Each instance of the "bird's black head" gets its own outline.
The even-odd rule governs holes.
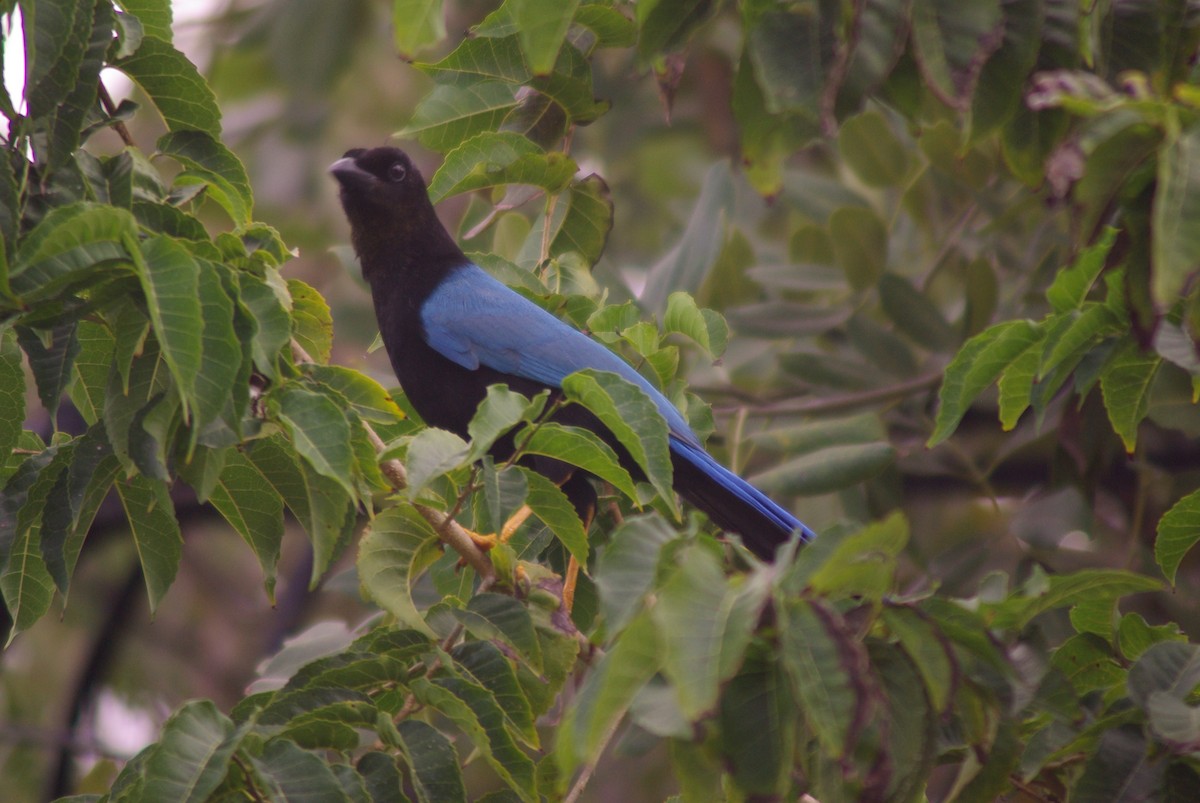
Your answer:
[[[420,173],[403,150],[391,147],[368,149],[357,148],[347,151],[342,158],[333,163],[329,169],[339,183],[341,199],[349,215],[351,206],[368,205],[383,207],[397,214],[412,213],[414,207],[429,205],[426,186]]]
[[[328,168],[340,185],[340,200],[351,226],[352,240],[368,279],[386,273],[439,270],[465,261],[462,252],[436,216],[423,177],[407,155],[401,150],[390,146],[370,149],[353,148]]]

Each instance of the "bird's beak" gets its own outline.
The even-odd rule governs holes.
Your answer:
[[[374,176],[358,166],[352,157],[342,157],[330,165],[329,172],[343,184],[359,184],[374,181]]]

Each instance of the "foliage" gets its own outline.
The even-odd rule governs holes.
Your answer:
[[[173,489],[187,485],[244,539],[273,596],[287,511],[305,528],[315,587],[352,544],[362,595],[381,612],[333,638],[311,629],[264,664],[251,693],[225,714],[209,700],[181,705],[98,798],[107,800],[575,800],[616,741],[665,744],[683,800],[793,798],[805,791],[820,800],[1182,799],[1198,782],[1200,653],[1172,615],[1195,633],[1187,556],[1200,537],[1195,450],[1179,445],[1200,431],[1195,69],[1200,20],[1186,4],[503,1],[446,50],[443,2],[395,0],[394,44],[431,83],[401,134],[444,156],[429,182],[436,200],[471,194],[458,232],[481,266],[628,358],[764,489],[805,513],[821,537],[803,550],[788,547],[772,565],[718,539],[699,516],[679,510],[658,417],[641,415],[645,399],[612,375],[578,373],[559,403],[492,387],[465,439],[424,425],[392,394],[362,372],[332,365],[333,315],[321,292],[281,273],[294,255],[276,230],[256,220],[250,174],[222,140],[222,111],[202,74],[175,48],[167,0],[38,0],[0,3],[0,13],[20,7],[27,64],[23,107],[0,109],[10,123],[0,164],[0,589],[12,622],[10,643],[69,593],[94,517],[110,492],[126,515],[152,611],[170,588],[182,561]],[[690,71],[715,61],[729,80],[717,93],[736,122],[740,176],[709,157],[677,242],[663,253],[664,187],[692,165],[674,146],[638,158],[636,177],[620,158],[622,89],[649,73],[669,115]],[[290,22],[265,45],[296,99],[310,100],[350,67],[358,32],[330,38],[332,51],[298,47],[306,34]],[[586,534],[564,494],[518,462],[522,454],[549,455],[591,471],[611,488],[610,503]],[[588,433],[546,422],[554,404],[583,403],[608,422],[647,474],[635,484],[611,449]],[[611,268],[615,219],[627,208],[658,259],[636,283]],[[496,531],[524,503],[534,512],[513,538],[484,556],[463,542],[461,527]],[[365,5],[295,2],[293,19],[353,27]],[[101,69],[123,71],[151,108],[113,104],[103,89]],[[125,125],[143,117],[162,118],[153,154],[138,147]],[[55,423],[48,438],[22,427],[32,392]],[[569,555],[586,568],[571,611],[559,578]],[[499,466],[485,455],[496,438],[511,433],[519,455]],[[1165,614],[1158,571],[1186,602]],[[65,394],[85,425],[76,433],[60,425]],[[1142,530],[1155,527],[1154,564],[1141,555]],[[725,400],[714,413],[684,379]],[[979,571],[988,548],[1017,557]],[[1068,532],[1084,530],[1091,550],[1067,547]],[[937,482],[931,516],[921,486]],[[986,522],[975,497],[1002,513]]]

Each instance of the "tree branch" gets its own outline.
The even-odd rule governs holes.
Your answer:
[[[490,585],[495,580],[495,570],[486,554],[477,547],[464,528],[444,512],[435,510],[424,505],[413,503],[413,507],[434,529],[442,541],[456,551],[476,572],[481,579]],[[395,490],[401,490],[407,486],[406,470],[401,462],[395,459],[380,460],[380,469]],[[385,450],[385,444],[368,422],[362,421],[363,425],[371,442],[378,454]],[[293,357],[299,363],[313,363],[314,361],[297,341],[293,339],[291,345]]]

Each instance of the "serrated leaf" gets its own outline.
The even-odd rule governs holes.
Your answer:
[[[1043,350],[1041,340],[1034,340],[1025,350],[1014,358],[1003,371],[998,381],[999,409],[999,419],[1004,431],[1011,431],[1016,425],[1020,417],[1031,403],[1033,384],[1040,366]]]
[[[129,14],[136,16],[146,35],[156,37],[167,42],[172,41],[172,24],[173,18],[170,0],[119,0],[118,5]]]
[[[266,399],[268,408],[288,433],[296,450],[316,472],[341,486],[350,497],[354,498],[355,490],[351,481],[354,471],[354,455],[350,444],[351,434],[348,420],[342,410],[328,396],[308,390],[294,382],[274,387]]]
[[[216,420],[229,408],[235,425],[240,425],[248,400],[248,393],[237,385],[242,373],[243,356],[234,322],[234,303],[225,290],[217,269],[212,262],[198,262],[198,295],[201,305],[202,324],[201,335],[202,342],[200,367],[194,379],[194,402],[193,443],[205,426]]]
[[[253,551],[262,569],[268,596],[272,598],[283,533],[283,502],[278,494],[273,493],[260,474],[245,456],[234,451],[228,458],[210,497],[210,502],[234,528]]]
[[[52,447],[24,461],[3,489],[3,503],[0,507],[0,555],[3,559],[0,575],[0,589],[12,623],[12,628],[6,643],[10,643],[17,634],[29,628],[46,613],[52,600],[55,586],[42,556],[40,537],[44,512],[50,496],[73,451],[70,443],[60,447]]]
[[[124,244],[137,239],[137,223],[127,210],[97,204],[81,203],[60,207],[50,212],[22,241],[9,272],[9,282],[13,293],[31,302],[51,297],[69,285],[97,278],[102,264],[108,262],[128,262],[131,258]]]
[[[225,778],[240,736],[232,721],[219,712],[211,701],[193,701],[186,704],[174,713],[163,726],[161,739],[152,747],[146,760],[143,792],[147,799],[167,800],[195,803],[207,800]]]
[[[1124,443],[1127,452],[1132,453],[1136,446],[1138,426],[1148,413],[1150,391],[1163,359],[1156,355],[1143,353],[1136,341],[1130,341],[1112,357],[1100,377],[1100,385],[1107,413],[1114,430]]]
[[[1002,323],[988,329],[964,343],[946,369],[939,395],[939,407],[935,427],[926,445],[933,447],[950,436],[977,396],[1001,375],[1007,367],[1042,337],[1041,329],[1030,321],[1018,320]]]
[[[518,600],[510,596],[487,592],[476,594],[470,598],[465,609],[454,609],[451,614],[464,624],[467,630],[477,638],[497,641],[509,647],[517,656],[539,674],[543,668],[543,655],[530,613]]]
[[[523,420],[534,420],[545,406],[546,397],[540,394],[532,400],[502,385],[492,385],[487,388],[487,395],[480,403],[468,426],[470,445],[466,461],[473,462],[482,458],[497,440]]]
[[[462,776],[454,749],[446,738],[431,726],[418,720],[406,719],[397,725],[398,746],[411,771],[414,788],[421,803],[465,803],[467,799]]]
[[[1097,241],[1082,251],[1071,266],[1058,272],[1054,281],[1046,292],[1046,296],[1057,313],[1082,307],[1088,293],[1103,269],[1109,253],[1115,241],[1117,233],[1116,229],[1107,227]]]
[[[151,480],[141,476],[136,476],[131,479],[116,483],[115,487],[126,515],[142,569],[147,590],[151,613],[155,610],[176,576],[182,553],[182,537],[167,485],[163,482]]]
[[[250,758],[259,785],[265,786],[271,799],[285,803],[301,800],[319,800],[331,803],[351,803],[351,799],[342,788],[330,765],[316,755],[301,748],[294,742],[284,738],[276,738],[267,743],[260,758]]]
[[[207,185],[207,196],[211,198],[225,210],[236,225],[245,225],[251,221],[254,199],[248,176],[240,160],[216,138],[216,134],[199,130],[174,130],[157,140],[157,147],[160,152],[169,156],[185,167],[185,176],[198,178]]]
[[[526,440],[522,434],[521,442],[524,453],[544,455],[580,468],[609,483],[636,502],[638,497],[631,475],[619,464],[619,459],[612,448],[591,431],[580,427],[566,426],[547,421],[531,431]]]
[[[955,688],[957,668],[949,643],[935,628],[929,620],[923,617],[913,608],[897,606],[883,608],[883,620],[908,655],[921,679],[935,712],[940,713],[947,711],[951,703],[951,696]]]
[[[1162,587],[1159,581],[1132,572],[1096,569],[1076,572],[1071,574],[1050,576],[1045,588],[1033,596],[1012,598],[999,604],[992,621],[994,627],[1021,630],[1035,617],[1049,610],[1070,605],[1081,600],[1102,597],[1118,598],[1130,594],[1157,590]]]
[[[533,762],[520,749],[505,726],[503,713],[488,689],[457,677],[440,677],[435,679],[417,678],[411,685],[412,693],[417,700],[438,711],[457,725],[470,739],[484,759],[522,800],[529,801],[536,799]]]
[[[498,647],[487,641],[468,641],[457,645],[451,652],[456,670],[467,672],[473,680],[488,689],[494,697],[511,729],[527,744],[536,749],[539,745],[539,738],[529,701],[522,692],[514,668]]]
[[[377,381],[362,373],[342,366],[309,364],[302,367],[306,374],[315,382],[337,393],[363,419],[374,423],[393,424],[406,416],[390,395]]]
[[[795,579],[806,578],[808,586],[834,599],[858,596],[877,600],[893,590],[898,556],[908,542],[909,524],[902,513],[894,513],[885,519],[871,524],[842,538],[826,552],[815,550],[803,550],[794,565]]]
[[[329,361],[332,348],[333,326],[330,310],[326,302],[319,292],[307,284],[297,279],[288,279],[287,288],[292,299],[291,322],[292,335],[316,363],[324,364]]]
[[[518,465],[528,484],[528,490],[525,501],[538,519],[545,523],[568,551],[582,567],[586,567],[588,559],[588,544],[586,532],[575,508],[565,493],[550,480],[536,471]]]
[[[766,575],[750,575],[739,588],[730,584],[712,553],[700,547],[692,547],[683,553],[676,571],[657,593],[657,601],[650,613],[661,635],[664,672],[672,684],[683,715],[689,721],[695,721],[714,710],[718,703],[720,683],[736,674],[767,599],[768,586],[762,580]]]
[[[187,416],[195,409],[195,379],[202,368],[203,333],[202,329],[203,307],[199,292],[199,265],[182,245],[170,238],[156,236],[142,242],[135,259],[147,306],[162,356],[170,371]]]
[[[647,515],[628,518],[612,533],[608,544],[598,557],[595,573],[595,583],[599,593],[607,631],[611,635],[617,635],[644,604],[644,597],[651,590],[663,546],[678,536],[660,516]]]
[[[413,628],[427,635],[433,635],[412,598],[412,586],[421,574],[438,556],[438,536],[426,520],[412,506],[402,505],[382,512],[371,522],[360,541],[357,563],[358,573],[365,593],[406,627]]]
[[[791,691],[787,675],[781,662],[761,648],[750,649],[745,664],[737,676],[726,686],[722,696],[718,717],[720,748],[730,774],[740,789],[747,793],[774,796],[782,794],[793,766],[793,752],[796,746],[796,730],[798,703]]]
[[[56,416],[60,399],[72,375],[73,362],[79,350],[75,324],[57,326],[47,334],[49,342],[45,343],[37,333],[23,327],[16,328],[18,341],[26,354],[38,388],[39,399],[48,412],[53,423]],[[23,397],[16,406],[20,410],[24,409]]]
[[[642,389],[615,374],[603,371],[585,370],[569,375],[562,382],[564,394],[568,400],[581,404],[597,416],[613,433],[642,469],[653,486],[673,508],[677,507],[672,488],[671,460],[665,423],[654,402]]]
[[[1200,539],[1200,491],[1195,491],[1176,502],[1158,522],[1155,543],[1155,559],[1170,585],[1174,585],[1178,567],[1187,553]]]
[[[446,35],[443,4],[445,0],[392,0],[392,16],[394,40],[397,51],[404,56],[411,56],[423,49],[441,41]]]
[[[856,735],[864,726],[870,700],[862,687],[866,661],[860,647],[854,644],[844,626],[839,625],[834,613],[815,603],[792,599],[784,602],[780,608],[781,657],[804,717],[824,749],[833,757],[840,758],[849,750]]]
[[[510,184],[525,184],[541,188],[553,193],[562,190],[576,173],[577,167],[573,160],[558,151],[546,152],[527,138],[513,132],[484,132],[473,137],[447,154],[443,163],[430,181],[428,191],[432,201],[437,202],[448,196],[485,188]]]
[[[1167,140],[1166,144],[1160,148],[1157,163],[1158,178],[1154,193],[1151,248],[1153,269],[1151,287],[1154,302],[1165,309],[1173,305],[1200,262],[1200,235],[1193,224],[1200,214],[1200,126],[1192,124]]]
[[[707,310],[702,310],[698,307],[694,298],[686,293],[676,292],[669,296],[667,306],[662,325],[664,334],[677,333],[685,335],[694,341],[712,357],[717,358],[723,353],[728,336],[728,328],[720,314]]]
[[[411,499],[417,498],[429,482],[468,463],[469,445],[457,435],[446,430],[431,427],[420,431],[409,443],[405,464],[409,482],[404,492]]]
[[[580,0],[513,0],[509,5],[513,21],[516,26],[521,45],[531,72],[536,76],[544,76],[552,71],[576,9]]]
[[[464,86],[445,84],[437,86],[419,103],[408,123],[396,136],[406,138],[416,138],[422,145],[436,151],[445,152],[457,147],[480,133],[496,130],[518,103],[511,84],[492,81],[485,81]]]
[[[250,343],[254,362],[258,369],[271,378],[277,378],[276,363],[280,350],[289,344],[292,333],[292,323],[288,308],[277,287],[273,286],[272,273],[277,280],[279,274],[269,271],[265,280],[244,272],[238,275],[239,291],[237,300],[244,319],[253,327]]]
[[[206,133],[215,139],[221,134],[221,115],[213,93],[192,63],[166,40],[147,35],[134,55],[111,63],[140,86],[161,114],[169,130],[176,131],[191,129]]]
[[[23,370],[21,352],[12,328],[4,328],[0,333],[0,455],[9,455],[18,441],[25,416],[25,375]]]
[[[637,693],[659,669],[662,660],[658,634],[649,616],[644,612],[632,620],[619,638],[588,674],[580,690],[559,726],[555,755],[562,777],[571,777],[579,765],[591,766],[595,764],[609,733],[625,714]]]

